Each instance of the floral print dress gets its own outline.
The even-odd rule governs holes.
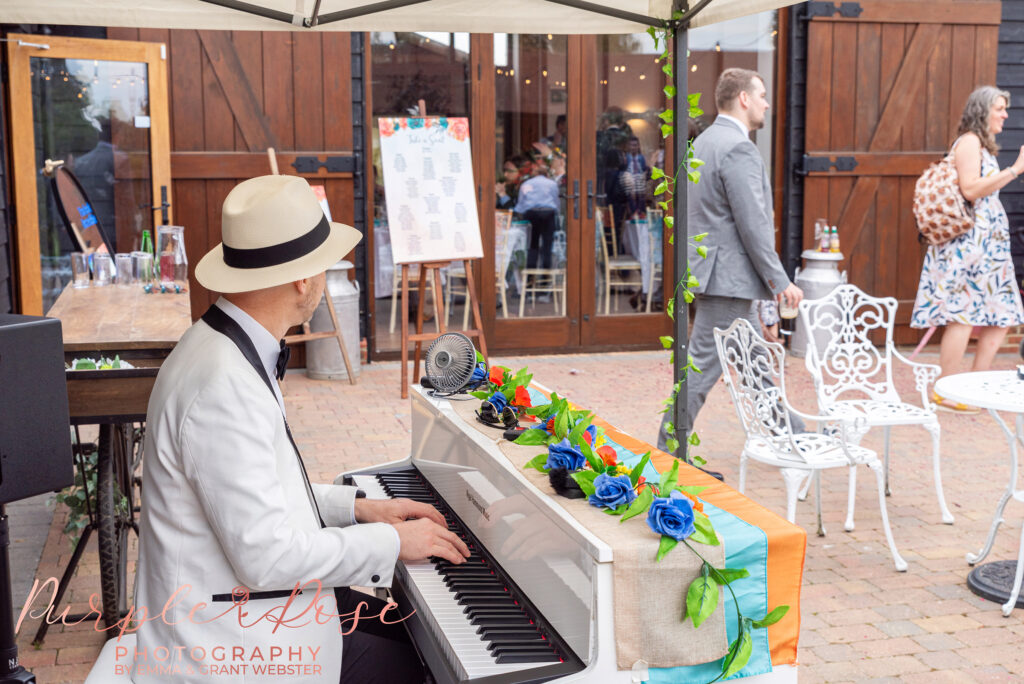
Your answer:
[[[1007,216],[996,192],[974,201],[975,225],[971,230],[943,244],[929,246],[924,261],[911,321],[913,328],[941,326],[951,322],[975,326],[1007,327],[1024,324],[1024,313],[1011,258]],[[999,171],[997,160],[989,151],[982,148],[981,176],[987,176]]]

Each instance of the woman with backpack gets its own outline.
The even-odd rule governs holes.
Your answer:
[[[994,137],[1002,131],[1010,101],[1009,93],[990,86],[980,86],[969,95],[962,114],[957,137],[951,148],[960,191],[965,199],[973,204],[974,220],[972,228],[948,241],[929,246],[925,257],[910,326],[917,328],[945,326],[940,346],[941,376],[958,373],[973,327],[980,329],[972,371],[988,370],[1010,326],[1024,324],[1024,313],[1011,259],[1007,216],[998,197],[998,191],[1024,173],[1024,145],[1013,165],[1000,169],[996,157],[999,149]],[[933,392],[933,400],[940,409],[957,412],[978,412],[976,408],[947,400]]]

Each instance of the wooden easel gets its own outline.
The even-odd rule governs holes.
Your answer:
[[[446,332],[444,308],[440,278],[440,269],[449,266],[451,262],[418,262],[411,264],[401,264],[401,281],[402,315],[401,338],[401,398],[408,398],[408,348],[410,342],[415,342],[414,363],[414,379],[418,382],[422,347],[424,341],[430,342]],[[480,350],[485,359],[488,357],[484,335],[471,260],[464,260],[467,290],[467,306],[471,306],[474,328],[462,332],[467,336],[478,338]],[[414,265],[419,265],[418,302],[415,333],[409,334],[409,268]],[[428,271],[433,275],[434,313],[438,328],[437,332],[423,333],[425,295]]]
[[[285,336],[284,342],[289,345],[304,342],[325,339],[333,337],[338,342],[350,385],[357,384],[339,325],[337,320],[336,313],[330,293],[325,287],[324,296],[332,326],[330,331],[312,332],[308,321],[302,324],[303,333]],[[277,176],[279,172],[274,148],[268,148],[267,152],[272,174]]]

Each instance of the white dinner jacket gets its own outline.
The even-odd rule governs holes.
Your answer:
[[[321,528],[307,491],[297,457],[286,433],[282,411],[270,389],[229,338],[199,320],[185,334],[161,367],[149,402],[146,427],[139,558],[135,603],[137,619],[144,608],[152,619],[138,627],[137,653],[130,655],[135,683],[157,682],[338,682],[342,653],[340,620],[314,616],[315,587],[306,588],[282,616],[297,619],[279,626],[261,617],[274,607],[279,616],[288,597],[251,600],[242,608],[211,600],[212,595],[229,594],[240,585],[254,592],[291,590],[296,582],[321,581],[323,588],[318,603],[325,613],[337,613],[332,587],[390,586],[399,548],[398,532],[387,524],[354,524],[355,488],[313,483],[313,490],[326,528]],[[274,649],[281,649],[275,665],[320,665],[316,668],[258,674],[256,666],[270,664]],[[165,609],[175,590],[189,592]],[[159,661],[163,648],[170,649],[169,661]]]

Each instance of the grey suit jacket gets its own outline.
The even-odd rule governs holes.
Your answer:
[[[699,183],[688,183],[688,232],[691,238],[700,233],[709,233],[701,244],[707,247],[707,257],[701,259],[692,243],[688,251],[689,265],[699,284],[693,291],[702,294],[750,299],[766,299],[784,290],[790,282],[774,249],[774,229],[771,188],[764,162],[756,146],[733,122],[719,118],[694,141],[695,156],[704,162]]]

